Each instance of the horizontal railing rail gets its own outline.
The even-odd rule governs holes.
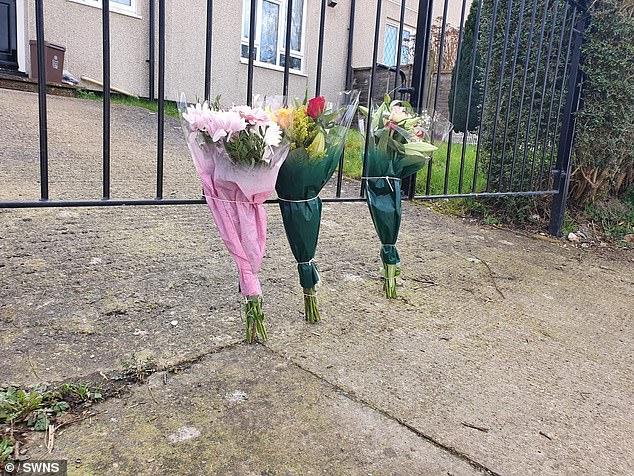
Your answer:
[[[434,199],[555,195],[551,233],[560,232],[568,186],[575,114],[580,98],[580,53],[583,33],[589,21],[584,2],[571,0],[418,0],[415,32],[406,40],[406,0],[400,3],[395,63],[387,68],[377,68],[387,11],[382,0],[376,0],[372,22],[374,26],[369,78],[367,82],[367,101],[380,100],[385,91],[378,91],[379,80],[399,96],[408,96],[415,108],[444,114],[454,127],[441,138],[434,138],[438,148],[423,171],[403,183],[407,199]],[[103,121],[101,199],[57,200],[50,197],[45,53],[45,0],[33,0],[35,8],[39,126],[39,160],[40,200],[0,200],[0,208],[110,206],[203,204],[204,198],[164,199],[165,134],[166,0],[149,0],[149,97],[157,102],[155,196],[147,199],[129,199],[111,196],[111,69],[110,10],[102,7]],[[318,2],[319,12],[315,76],[309,78],[309,85],[316,96],[321,92],[326,51],[329,46],[326,35],[328,2],[324,0],[304,0]],[[207,0],[204,38],[204,98],[210,100],[214,36],[214,0]],[[357,3],[350,0],[345,75],[345,88],[355,87],[355,72],[352,68],[354,37],[360,21],[367,22],[367,15],[357,16]],[[250,105],[254,90],[257,2],[251,1],[250,8],[247,71],[245,101]],[[364,184],[361,179],[358,197],[342,197],[345,158],[342,154],[336,176],[335,197],[324,198],[326,202],[354,202],[363,200]],[[285,51],[290,51],[293,0],[286,0],[285,5]],[[280,79],[280,94],[289,94],[290,62],[286,60]],[[406,80],[403,69],[408,58],[413,58],[413,67]],[[367,154],[368,144],[366,136],[360,160]],[[155,95],[155,64],[157,68]]]

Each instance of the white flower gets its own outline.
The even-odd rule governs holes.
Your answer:
[[[282,131],[280,127],[273,121],[269,121],[265,126],[263,139],[266,145],[270,147],[276,147],[280,145],[282,137]]]
[[[407,118],[411,117],[407,112],[404,107],[396,105],[394,106],[393,106],[389,116],[389,119],[391,122],[398,123]]]

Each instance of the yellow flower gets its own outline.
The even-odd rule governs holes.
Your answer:
[[[293,139],[297,147],[306,147],[306,143],[309,138],[309,129],[311,128],[313,121],[306,115],[306,106],[301,106],[294,111],[292,122],[292,131]]]
[[[289,108],[279,108],[274,119],[281,128],[286,129],[291,125],[292,117],[292,110]]]

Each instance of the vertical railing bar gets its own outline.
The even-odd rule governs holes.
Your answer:
[[[39,122],[39,140],[40,152],[39,156],[40,168],[40,200],[48,200],[49,196],[48,185],[49,178],[48,173],[48,148],[47,125],[47,94],[46,71],[45,48],[44,21],[44,5],[43,0],[35,0],[36,18],[36,29],[38,80],[38,100]]]
[[[542,17],[540,37],[538,49],[537,51],[535,73],[533,81],[529,111],[524,141],[524,146],[519,187],[519,191],[522,191],[524,187],[524,179],[526,171],[526,164],[528,141],[532,119],[533,108],[537,86],[539,66],[541,60],[544,36],[546,29],[546,18],[548,9],[550,5],[549,0],[546,0]]]
[[[406,0],[401,0],[401,5],[399,23],[399,29],[397,45],[396,44],[397,51],[395,72],[394,83],[394,97],[397,93],[399,88],[399,83],[401,67],[402,55],[402,47],[405,16],[406,4]]]
[[[434,5],[432,0],[429,0],[428,15],[428,27],[425,33],[425,47],[424,51],[425,59],[425,64],[429,65],[429,60],[431,40],[431,29],[433,25],[433,7]],[[423,77],[423,82],[421,86],[421,93],[419,97],[419,102],[418,109],[419,113],[423,106],[424,102],[428,100],[428,91],[429,85],[428,76],[426,73]],[[425,71],[427,71],[427,67],[426,65]],[[411,198],[413,198],[413,191]]]
[[[347,47],[346,68],[346,75],[345,86],[347,90],[351,89],[353,81],[352,58],[353,52],[354,34],[355,18],[356,0],[351,0],[350,3],[349,24],[348,31],[348,43]]]
[[[102,117],[103,121],[102,148],[102,198],[106,200],[110,198],[110,113],[111,102],[110,93],[110,14],[109,3],[104,2],[102,9],[102,59],[103,105]]]
[[[360,194],[361,198],[365,196],[365,191],[367,168],[367,156],[369,148],[369,144],[371,133],[371,115],[372,97],[374,92],[377,57],[378,57],[378,47],[381,22],[381,16],[382,0],[377,0],[375,27],[373,46],[373,54],[370,79],[368,90],[368,103],[367,101],[368,113],[365,129],[366,137],[365,136],[362,170],[362,176]]]
[[[548,50],[544,72],[544,79],[542,89],[537,125],[535,133],[535,137],[533,154],[533,158],[531,164],[531,171],[529,185],[529,190],[532,190],[534,184],[535,166],[535,162],[537,158],[537,152],[539,148],[539,132],[541,128],[545,96],[548,83],[549,73],[556,28],[556,22],[559,11],[559,0],[556,0],[555,5],[554,12],[552,16],[553,24],[551,29]]]
[[[466,156],[466,148],[469,131],[468,130],[469,119],[471,108],[471,104],[473,89],[477,55],[477,51],[479,38],[482,1],[478,1],[476,13],[475,27],[470,71],[469,90],[463,137],[458,189],[458,194],[462,194],[463,187],[464,171]]]
[[[320,21],[319,32],[318,49],[317,66],[316,75],[315,92],[315,96],[319,96],[321,91],[322,71],[323,60],[324,42],[325,18],[326,8],[326,0],[322,0],[321,3]]]
[[[158,81],[158,127],[157,150],[156,193],[156,198],[159,199],[163,198],[163,174],[164,152],[164,114],[165,110],[164,106],[165,90],[165,0],[159,0],[158,4],[159,6],[158,12],[159,20],[158,28],[159,56]]]
[[[572,42],[577,18],[577,9],[574,7],[569,34],[568,43],[562,78],[562,83],[559,98],[555,125],[555,129],[553,132],[553,139],[551,147],[549,169],[549,173],[550,177],[549,182],[549,187],[552,179],[554,154],[557,130],[560,129],[559,119],[561,115],[561,110],[563,103],[564,94],[566,91],[566,86],[565,84],[568,68],[570,61],[570,55],[572,48]]]
[[[439,89],[440,83],[439,78],[442,71],[442,63],[444,52],[445,41],[448,0],[445,0],[444,3],[443,14],[443,18],[441,28],[441,34],[439,40],[438,56],[437,61],[438,62],[437,69],[437,76],[435,90],[434,94],[433,109],[435,113],[437,106],[439,94]]]
[[[255,49],[256,19],[256,12],[257,0],[250,0],[249,32],[248,59],[246,103],[250,106],[252,105],[254,69]]]
[[[415,56],[421,55],[422,59],[419,70],[418,79],[418,83],[415,88],[416,100],[413,105],[416,110],[420,112],[425,94],[427,79],[427,68],[429,56],[429,38],[431,35],[431,28],[432,22],[431,17],[433,10],[433,0],[419,0],[419,8],[417,26],[415,52]],[[424,12],[420,7],[421,3],[425,3],[426,10]],[[421,25],[421,19],[424,19],[424,25]],[[422,32],[422,40],[418,39]],[[420,32],[420,27],[425,28]],[[414,71],[414,76],[416,76],[416,71]],[[416,63],[414,68],[416,70]]]
[[[515,44],[512,67],[511,71],[512,71],[509,88],[509,97],[507,105],[503,139],[502,153],[500,163],[500,169],[498,182],[499,184],[499,192],[503,192],[504,188],[504,167],[507,143],[509,120],[511,113],[511,108],[513,100],[513,90],[516,73],[517,62],[519,54],[519,48],[521,40],[525,5],[527,0],[522,0],[521,5],[519,10],[520,12],[517,29],[517,34]],[[518,114],[518,122],[519,120],[519,112]]]
[[[438,61],[437,69],[436,82],[434,94],[434,98],[432,112],[432,136],[430,140],[434,141],[433,133],[433,129],[435,125],[434,120],[439,95],[440,77],[442,70],[442,65],[444,50],[446,31],[447,10],[448,6],[448,0],[444,0],[443,16],[439,41],[437,63]],[[425,194],[430,196],[434,154],[430,153],[430,159],[427,165],[427,170]]]
[[[521,122],[521,118],[524,102],[528,77],[531,54],[531,50],[533,42],[535,21],[537,14],[537,8],[538,0],[534,0],[529,33],[528,45],[526,49],[526,58],[524,68],[524,73],[520,98],[520,102],[518,110],[517,120],[515,132],[515,139],[513,157],[509,179],[509,192],[514,188],[513,184],[519,143],[519,134]]]
[[[484,81],[480,114],[480,121],[479,119],[480,127],[477,143],[472,186],[472,193],[475,193],[476,189],[479,161],[480,150],[481,146],[482,136],[484,132],[483,127],[483,122],[484,112],[486,105],[486,98],[487,94],[492,52],[496,20],[497,20],[498,0],[494,0],[493,8],[493,12],[491,24],[491,31],[489,37],[489,43],[487,55],[486,68],[485,66]]]
[[[205,55],[205,63],[204,80],[205,84],[204,91],[204,97],[206,101],[210,101],[211,91],[212,61],[213,42],[212,44],[213,36],[213,0],[207,0],[206,21],[206,32]]]
[[[149,75],[148,80],[149,100],[154,102],[155,98],[155,38],[156,34],[155,23],[155,0],[149,0]]]
[[[490,152],[489,165],[487,174],[486,187],[485,191],[490,192],[490,184],[495,154],[495,148],[497,140],[497,124],[500,112],[500,107],[502,96],[502,91],[503,87],[507,53],[508,49],[508,41],[510,29],[513,0],[508,0],[508,6],[506,18],[506,24],[505,28],[503,50],[501,62],[496,104],[494,119],[492,133],[492,139]],[[511,95],[512,91],[509,92],[509,97],[513,97]],[[511,74],[514,75],[514,70],[511,70]],[[501,166],[503,169],[503,162]]]
[[[447,195],[448,191],[448,183],[452,151],[453,127],[455,117],[456,97],[457,97],[456,90],[457,83],[460,71],[463,38],[466,7],[466,0],[463,0],[459,30],[458,44],[458,48],[456,56],[456,62],[455,75],[452,79],[454,94],[452,101],[451,115],[450,120],[452,127],[449,133],[447,147],[447,152],[445,172],[445,179],[443,189],[443,194]]]
[[[540,166],[540,172],[538,180],[538,184],[543,184],[543,174],[547,156],[548,140],[550,136],[550,129],[553,110],[555,100],[557,80],[558,80],[564,41],[565,37],[567,20],[568,20],[568,15],[570,8],[570,4],[566,3],[562,23],[561,32],[558,45],[557,54],[557,59],[555,69],[555,76],[551,86],[550,97],[550,101],[547,124],[546,128],[546,132],[542,146],[542,158]]]
[[[346,68],[346,75],[345,86],[346,90],[351,90],[353,81],[352,60],[354,33],[355,14],[356,2],[355,0],[351,0],[349,16],[348,41],[347,49]],[[336,196],[337,198],[341,197],[345,154],[345,143],[339,159],[337,178],[336,191]]]
[[[286,24],[285,35],[285,58],[283,78],[283,96],[287,97],[288,95],[289,82],[290,70],[290,60],[291,38],[291,31],[293,0],[287,0]]]
[[[415,89],[416,93],[416,111],[420,113],[423,105],[426,100],[428,84],[427,75],[429,62],[429,58],[433,20],[433,0],[419,0],[419,11],[417,21],[417,39],[415,47],[415,56],[419,56],[419,51],[422,51],[421,58],[418,62],[419,63],[418,74],[418,87]],[[416,187],[420,171],[406,178],[402,185],[406,190],[409,199],[413,199],[416,193]],[[414,77],[416,77],[417,69],[417,61],[414,62]],[[422,29],[423,35],[420,43],[418,40],[419,33]],[[424,3],[425,9],[420,8],[421,3]],[[428,162],[427,166],[430,171],[430,165]]]
[[[550,214],[549,234],[559,235],[562,229],[570,181],[571,156],[576,124],[575,114],[579,107],[583,82],[583,74],[580,69],[581,51],[584,33],[590,19],[589,14],[585,11],[583,17],[572,27],[576,34],[574,45],[574,50],[571,62],[571,70],[567,88],[568,93],[565,108],[558,149],[557,168],[559,172],[555,178],[554,188],[559,192],[554,196]]]

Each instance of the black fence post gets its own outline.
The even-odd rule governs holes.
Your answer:
[[[350,5],[349,15],[348,38],[346,54],[346,67],[345,90],[352,90],[353,79],[352,58],[353,53],[356,4],[356,0],[351,0]],[[336,195],[337,199],[341,197],[342,187],[345,152],[345,148],[342,149],[337,172]]]
[[[319,96],[321,91],[322,73],[324,46],[325,21],[326,9],[326,0],[322,0],[320,13],[319,34],[318,48],[317,67],[316,76],[315,97]]]
[[[293,5],[293,0],[287,0],[286,22],[285,37],[284,63],[283,86],[283,96],[285,97],[285,101],[288,101],[289,78],[290,72],[290,62],[291,40],[292,13]]]
[[[411,84],[412,82],[411,103],[418,111],[424,106],[424,98],[427,85],[427,77],[429,57],[429,49],[432,23],[433,21],[432,15],[433,1],[429,0],[419,0],[414,54],[414,61]]]
[[[369,144],[372,124],[371,123],[371,116],[372,100],[375,84],[376,68],[377,62],[379,41],[380,33],[382,5],[382,0],[377,0],[376,5],[376,14],[373,47],[373,54],[370,78],[369,82],[367,103],[368,111],[368,117],[366,118],[365,131],[364,151],[362,158],[363,163],[362,168],[362,176],[360,193],[360,197],[365,197],[365,193],[367,172],[367,157],[369,149]]]
[[[429,0],[419,0],[415,43],[414,56],[414,63],[411,83],[412,87],[410,101],[416,110],[419,112],[424,105],[429,59],[429,49],[433,17],[432,13],[433,7],[433,1]],[[402,186],[402,191],[408,195],[411,199],[415,195],[416,183],[416,175],[412,175],[403,179]]]
[[[149,65],[148,84],[149,100],[153,102],[156,98],[155,93],[155,37],[156,33],[155,10],[155,0],[149,0],[149,57],[148,61]]]
[[[158,29],[159,60],[158,75],[158,117],[157,158],[156,181],[156,199],[163,199],[164,150],[164,141],[165,109],[164,105],[165,93],[165,68],[166,32],[165,30],[166,4],[165,0],[159,0],[158,5],[159,6],[158,13],[159,18]]]
[[[110,17],[109,4],[102,5],[102,53],[103,109],[102,113],[103,123],[102,146],[102,199],[110,199],[110,150],[111,126],[110,111],[111,105],[110,86]]]
[[[204,97],[206,101],[210,101],[211,91],[212,58],[212,29],[213,23],[213,0],[207,0],[206,21],[206,32],[205,55],[205,64],[204,79],[205,83],[204,88]]]
[[[549,233],[554,236],[560,236],[563,226],[568,193],[570,184],[571,158],[576,121],[575,115],[579,108],[582,90],[583,74],[580,68],[581,58],[581,49],[585,31],[589,24],[590,16],[586,9],[578,18],[577,23],[573,26],[575,35],[573,51],[571,62],[570,75],[568,79],[567,94],[559,142],[556,167],[553,171],[554,177],[554,189],[558,191],[553,198],[549,228]],[[580,6],[585,9],[585,1]]]
[[[256,1],[252,0],[250,3],[249,24],[249,35],[248,52],[249,56],[248,61],[246,102],[251,107],[253,98],[254,63],[255,57],[255,44],[256,22]]]
[[[350,5],[349,19],[348,34],[347,53],[346,60],[346,73],[345,86],[346,90],[352,89],[353,79],[353,73],[352,62],[354,39],[355,13],[356,15],[356,0],[351,0]]]
[[[48,183],[48,152],[47,129],[47,94],[46,71],[45,48],[44,21],[44,4],[43,0],[35,0],[36,18],[37,64],[37,68],[39,120],[39,139],[40,153],[39,157],[40,167],[40,200],[48,200],[49,196]]]

